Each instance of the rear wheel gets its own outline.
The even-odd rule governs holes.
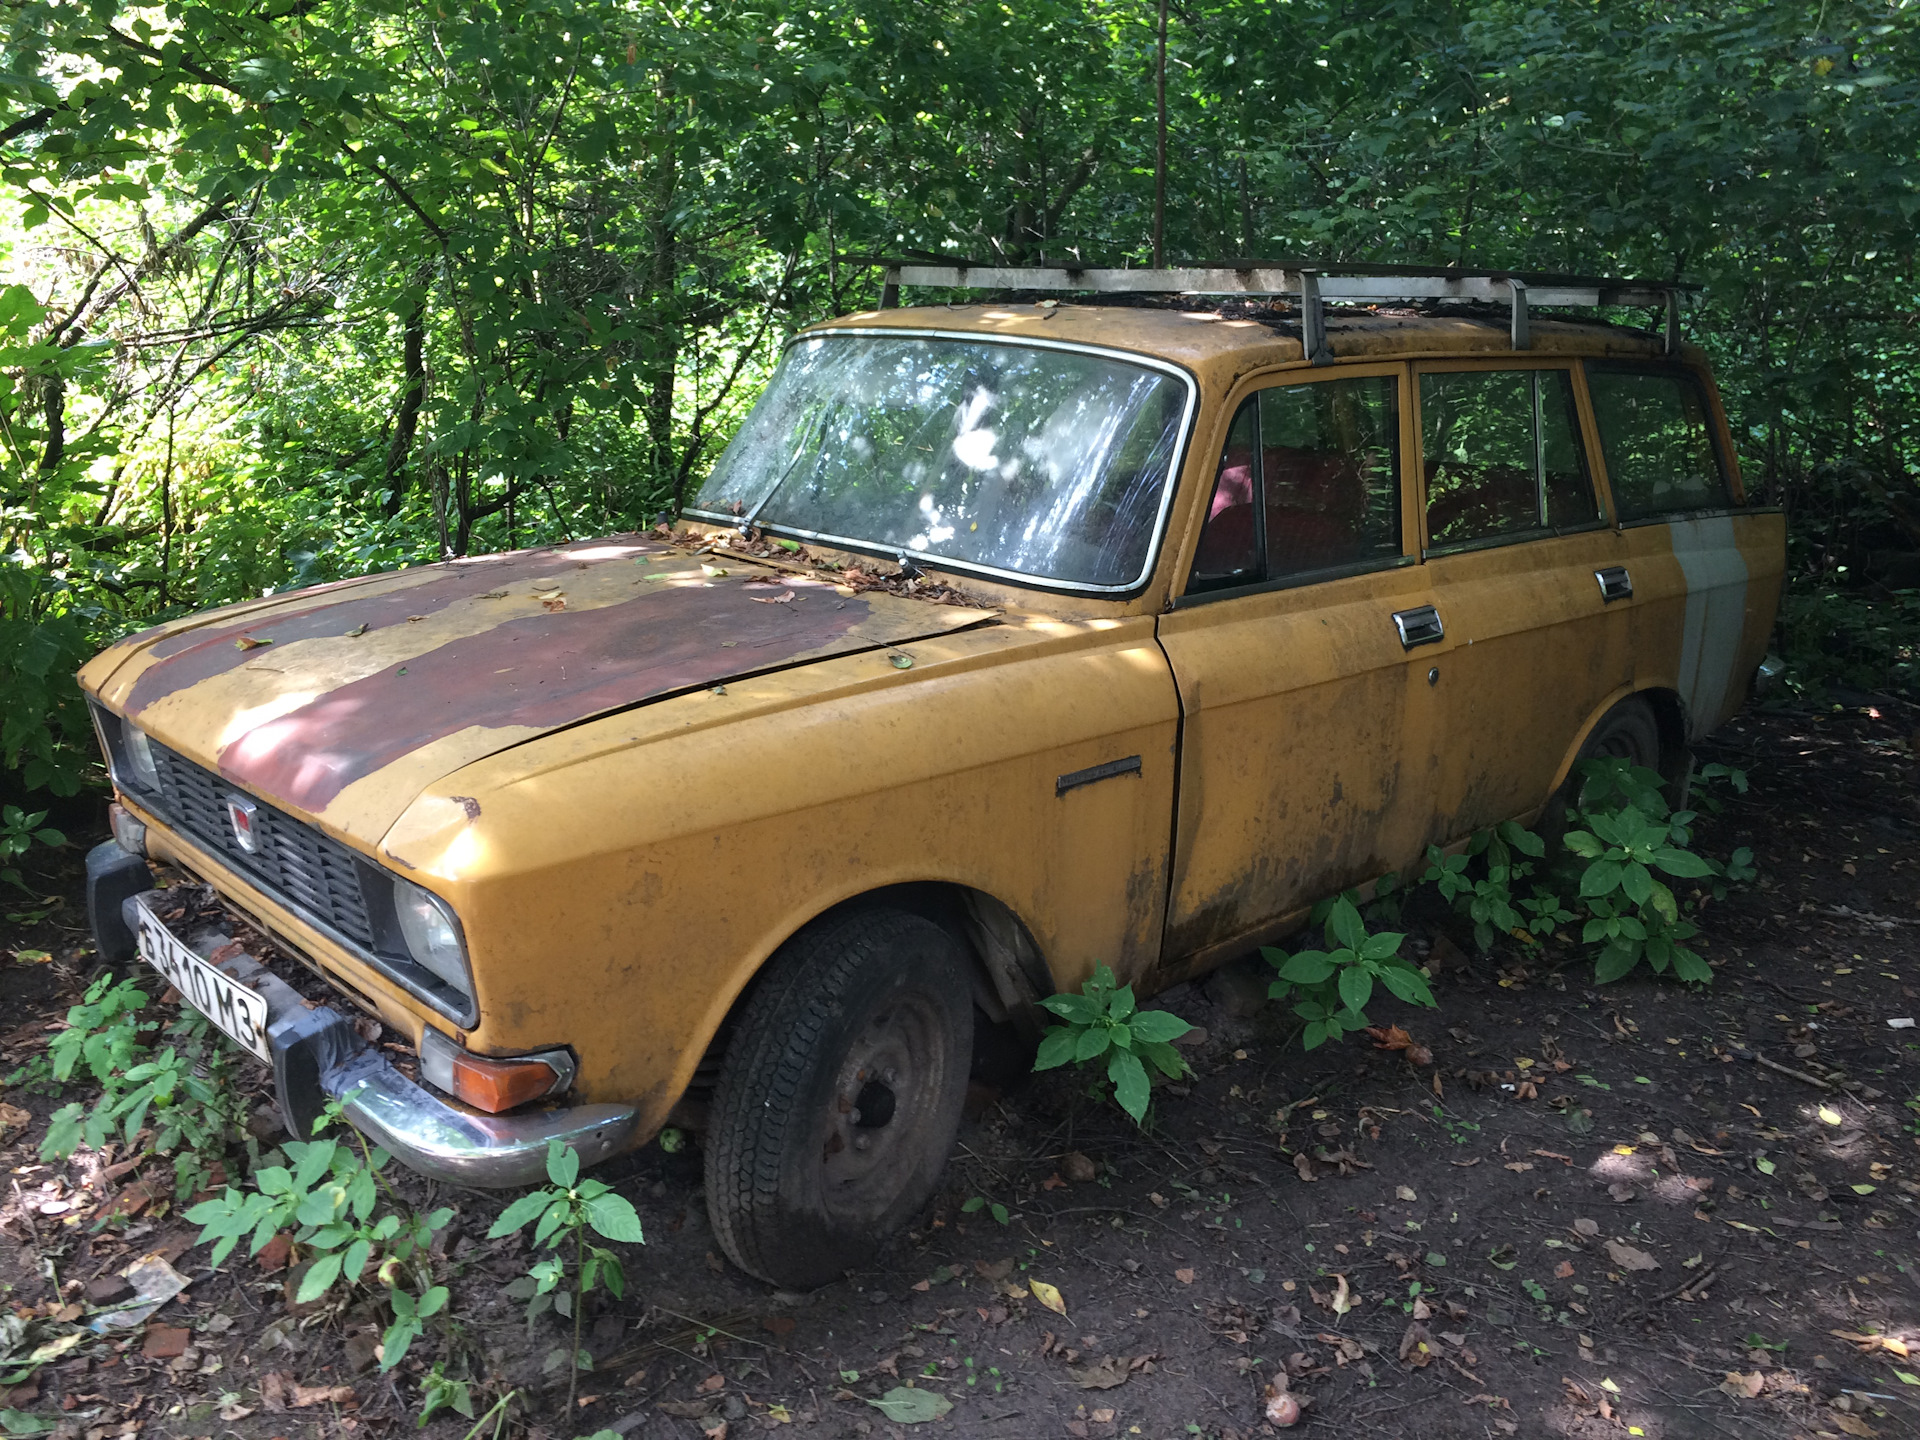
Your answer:
[[[1613,757],[1627,760],[1633,765],[1661,771],[1662,747],[1658,722],[1651,704],[1640,696],[1631,696],[1618,703],[1603,716],[1582,745],[1572,772],[1546,805],[1536,829],[1547,842],[1549,856],[1561,856],[1561,839],[1567,828],[1567,811],[1577,796],[1582,781],[1578,761]]]
[[[889,908],[835,916],[800,933],[768,965],[728,1047],[713,1101],[705,1170],[708,1210],[720,1244],[742,1270],[793,1289],[822,1285],[871,1260],[876,1239],[907,1224],[938,1184],[961,1118],[972,1044],[973,1007],[966,960],[954,938],[925,918]]]

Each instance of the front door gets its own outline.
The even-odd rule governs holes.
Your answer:
[[[1301,379],[1296,371],[1249,389],[1224,436],[1208,515],[1183,593],[1158,628],[1177,683],[1183,715],[1173,871],[1163,966],[1177,974],[1278,932],[1317,898],[1415,862],[1425,838],[1433,802],[1434,691],[1425,677],[1450,644],[1434,617],[1424,571],[1410,552],[1401,460],[1410,448],[1403,365],[1374,365]]]

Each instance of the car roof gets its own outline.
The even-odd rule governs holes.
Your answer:
[[[1042,304],[1024,300],[881,309],[846,315],[806,329],[804,335],[851,329],[925,330],[1061,342],[1130,351],[1170,361],[1197,372],[1229,359],[1240,372],[1268,365],[1305,364],[1298,312],[1235,299],[1217,302],[1077,303]],[[1530,317],[1531,343],[1527,351],[1512,351],[1508,315],[1492,306],[1461,314],[1433,314],[1408,307],[1327,307],[1327,337],[1337,362],[1443,356],[1574,355],[1601,358],[1663,359],[1663,336],[1599,321]],[[1681,359],[1696,365],[1705,361],[1697,347],[1685,345]]]

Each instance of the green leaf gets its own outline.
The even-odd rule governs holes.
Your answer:
[[[1137,1012],[1128,1023],[1135,1041],[1151,1043],[1161,1043],[1170,1042],[1190,1032],[1193,1027],[1181,1018],[1167,1011],[1150,1010]]]
[[[296,1303],[303,1304],[316,1300],[330,1288],[340,1273],[344,1257],[341,1252],[333,1252],[322,1256],[315,1260],[303,1279],[296,1295]]]
[[[344,1252],[341,1274],[350,1284],[358,1281],[371,1253],[371,1242],[364,1237],[355,1239]]]
[[[1609,894],[1621,885],[1622,867],[1618,862],[1608,859],[1600,859],[1592,862],[1582,874],[1579,893],[1583,897],[1597,897]]]
[[[1117,1051],[1109,1058],[1108,1077],[1113,1084],[1116,1102],[1138,1123],[1143,1123],[1150,1096],[1150,1086],[1145,1069],[1138,1057],[1130,1053]]]
[[[1388,959],[1397,955],[1405,938],[1404,933],[1394,932],[1384,932],[1366,938],[1359,951],[1362,959],[1379,961]]]
[[[879,1410],[892,1422],[903,1425],[924,1423],[937,1420],[948,1414],[953,1408],[952,1402],[936,1392],[899,1385],[877,1399],[870,1399],[865,1402]]]
[[[449,1298],[449,1292],[446,1286],[432,1286],[420,1298],[417,1308],[417,1314],[423,1318],[431,1317],[443,1309]]]
[[[1657,849],[1651,858],[1653,862],[1668,874],[1682,878],[1696,878],[1710,875],[1714,872],[1711,863],[1704,857],[1689,851],[1671,847]]]
[[[1062,1026],[1048,1028],[1042,1039],[1033,1067],[1036,1072],[1057,1068],[1073,1060],[1078,1036],[1075,1030]]]
[[[1411,967],[1396,965],[1384,967],[1379,973],[1380,981],[1401,1001],[1437,1009],[1437,1003],[1433,995],[1427,978]]]
[[[507,1207],[488,1230],[487,1238],[494,1239],[511,1233],[521,1228],[534,1219],[546,1209],[553,1199],[552,1192],[542,1189],[522,1196]]]
[[[1617,941],[1608,945],[1596,961],[1595,978],[1597,983],[1605,984],[1618,980],[1631,972],[1638,960],[1638,948]]]
[[[1363,966],[1355,965],[1346,968],[1341,972],[1338,983],[1338,990],[1341,999],[1348,1009],[1358,1012],[1362,1010],[1371,998],[1374,984],[1373,976]]]
[[[1629,901],[1637,905],[1645,902],[1652,893],[1653,880],[1647,868],[1638,862],[1629,862],[1621,870],[1620,888]]]
[[[1366,938],[1365,926],[1357,910],[1351,901],[1342,895],[1334,904],[1328,916],[1326,928],[1330,941],[1336,940],[1341,947],[1357,951]]]
[[[572,1187],[578,1176],[580,1165],[579,1153],[573,1147],[564,1145],[558,1140],[549,1140],[546,1166],[548,1177],[553,1184],[564,1189]]]
[[[1112,1036],[1111,1032],[1106,1026],[1096,1026],[1081,1032],[1076,1040],[1074,1059],[1081,1063],[1096,1058],[1107,1050],[1111,1042]]]
[[[586,1202],[587,1220],[594,1230],[610,1240],[636,1244],[645,1243],[641,1223],[634,1206],[625,1198],[616,1194],[605,1194]]]
[[[1303,951],[1293,956],[1280,970],[1281,978],[1295,984],[1312,985],[1323,983],[1334,973],[1337,964],[1330,955],[1319,951]]]

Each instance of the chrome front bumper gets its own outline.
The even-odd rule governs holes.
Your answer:
[[[282,1116],[298,1138],[307,1139],[328,1100],[339,1100],[348,1122],[411,1169],[440,1180],[476,1188],[511,1188],[543,1181],[549,1142],[556,1140],[577,1150],[584,1165],[590,1165],[621,1150],[638,1124],[635,1107],[612,1104],[573,1105],[491,1115],[461,1105],[409,1078],[378,1048],[359,1035],[349,1016],[327,1005],[311,1003],[252,956],[234,950],[215,962],[214,953],[232,949],[232,935],[206,924],[181,937],[202,959],[267,999],[269,1015],[267,1037]],[[123,901],[123,918],[129,929],[138,933],[137,908],[166,892],[148,889]]]

